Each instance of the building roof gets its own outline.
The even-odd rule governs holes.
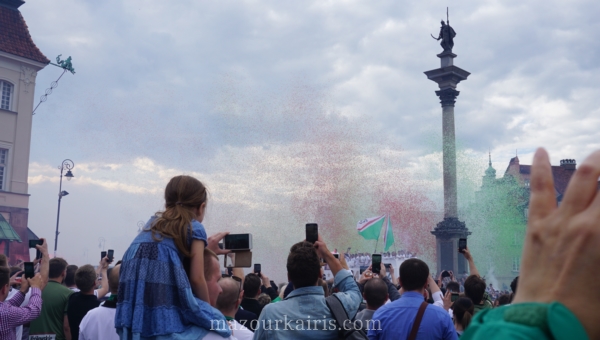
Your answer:
[[[25,1],[20,0],[0,0],[0,51],[8,53],[39,62],[47,65],[50,61],[38,48],[34,43],[29,33],[25,20],[18,9]]]
[[[0,214],[0,240],[4,240],[22,242],[19,236],[8,222],[3,216],[4,215]]]
[[[29,228],[27,228],[27,233],[29,241],[30,240],[39,240],[39,237]]]
[[[551,166],[556,194],[560,201],[565,192],[571,177],[576,172],[576,164],[575,160],[570,159],[561,160],[561,166]],[[531,172],[531,165],[520,165],[518,157],[514,157],[510,161],[504,175],[510,174],[516,177],[520,180],[529,183]]]

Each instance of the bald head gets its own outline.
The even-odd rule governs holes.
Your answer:
[[[238,307],[240,295],[240,283],[231,278],[223,278],[218,282],[223,292],[217,297],[216,308],[218,309],[225,315],[229,314],[232,310],[234,315]]]
[[[118,265],[113,268],[112,269],[108,275],[109,288],[111,293],[112,294],[118,294],[119,280],[120,265]]]

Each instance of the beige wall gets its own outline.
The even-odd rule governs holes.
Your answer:
[[[0,52],[0,80],[7,81],[13,85],[13,91],[10,110],[0,110],[0,148],[9,149],[7,168],[5,170],[5,177],[3,191],[0,191],[0,206],[23,208],[28,208],[28,176],[32,122],[32,112],[35,99],[35,81],[37,72],[46,65],[23,58]]]

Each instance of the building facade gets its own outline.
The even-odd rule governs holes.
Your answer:
[[[477,200],[468,209],[469,223],[477,228],[473,230],[473,238],[474,248],[470,247],[479,270],[489,281],[496,281],[496,288],[507,288],[510,283],[519,273],[526,228],[530,193],[529,187],[531,171],[531,165],[521,165],[518,156],[511,158],[502,178],[496,178],[496,171],[492,166],[490,155],[489,166],[483,177],[481,190],[477,194]],[[572,159],[563,159],[558,166],[551,166],[553,176],[557,205],[561,202],[567,186],[570,179],[576,171],[576,161]]]
[[[35,84],[37,73],[50,62],[35,45],[30,35],[24,19],[19,10],[24,1],[18,0],[0,0],[0,191],[0,251],[8,255],[11,263],[16,263],[20,260],[29,261],[28,240],[28,216],[29,210],[28,177]]]

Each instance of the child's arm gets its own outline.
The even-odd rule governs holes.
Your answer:
[[[190,281],[193,294],[200,299],[208,303],[210,302],[209,297],[208,290],[204,274],[204,252],[205,244],[203,240],[193,239],[192,244],[191,250]]]

